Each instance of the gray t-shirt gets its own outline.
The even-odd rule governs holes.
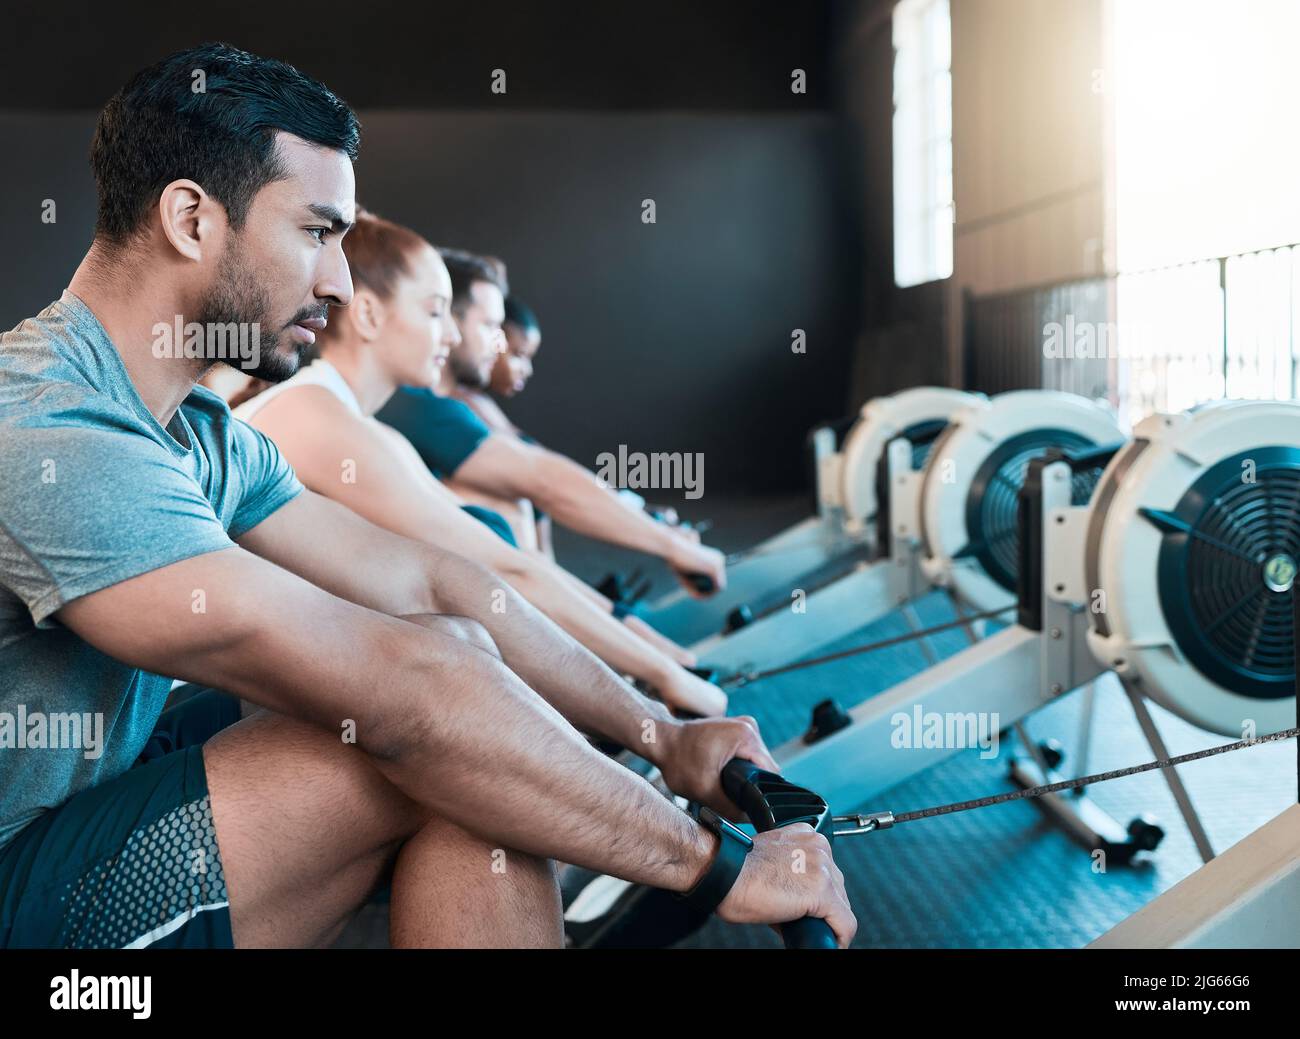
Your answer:
[[[165,430],[141,401],[106,330],[82,300],[66,291],[61,299],[0,337],[0,847],[38,815],[86,789],[116,777],[131,766],[149,740],[172,681],[120,663],[92,647],[50,616],[71,600],[187,558],[226,548],[303,489],[271,440],[232,416],[222,399],[202,387],[194,388]]]

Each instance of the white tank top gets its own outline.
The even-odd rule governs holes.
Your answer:
[[[310,385],[320,386],[330,391],[351,411],[359,417],[364,415],[351,388],[335,367],[325,360],[318,358],[286,381],[272,386],[237,407],[232,414],[248,423],[267,404],[281,394],[296,387]]]

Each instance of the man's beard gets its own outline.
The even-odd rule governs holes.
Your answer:
[[[474,389],[487,389],[487,380],[484,376],[479,366],[475,364],[463,353],[453,350],[448,359],[448,364],[457,383],[463,386]]]
[[[270,328],[267,318],[270,308],[268,294],[255,275],[236,260],[237,238],[227,248],[222,258],[214,284],[200,303],[197,319],[206,329],[214,325],[235,322],[245,327],[259,329],[257,364],[247,367],[237,359],[227,359],[226,363],[255,378],[272,383],[284,382],[297,372],[305,354],[310,348],[308,344],[289,341],[287,350],[281,351],[281,330]],[[295,315],[295,321],[323,315],[319,312],[305,311]]]

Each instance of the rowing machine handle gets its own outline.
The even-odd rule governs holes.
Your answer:
[[[717,590],[717,585],[709,574],[701,572],[682,573],[683,577],[697,593],[704,595],[713,595]]]
[[[825,801],[812,792],[785,782],[780,776],[765,770],[745,759],[734,758],[725,766],[722,775],[722,785],[728,797],[745,812],[758,833],[796,822],[805,822],[824,833],[829,833],[830,813]],[[782,936],[787,949],[836,949],[838,945],[834,933],[825,920],[814,917],[807,917],[780,926]],[[775,801],[768,800],[770,792],[780,794]]]

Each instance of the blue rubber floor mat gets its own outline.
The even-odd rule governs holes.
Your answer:
[[[729,715],[754,715],[769,746],[774,747],[803,734],[808,727],[813,706],[823,699],[836,698],[846,709],[906,679],[925,668],[930,660],[919,640],[797,672],[790,672],[736,688],[730,696]],[[896,612],[817,651],[817,657],[903,635],[912,630],[901,612]],[[957,616],[946,594],[933,593],[916,602],[915,609],[920,623],[927,628],[953,621]],[[970,645],[970,638],[960,626],[935,635],[926,640],[934,659],[942,659]],[[787,621],[794,625],[812,623],[807,615],[790,614]]]
[[[903,824],[892,830],[837,841],[835,853],[860,923],[855,946],[887,948],[1043,948],[1084,946],[1196,869],[1202,863],[1162,775],[1157,770],[1091,787],[1093,800],[1123,823],[1142,812],[1155,816],[1168,834],[1159,849],[1129,864],[1094,872],[1091,856],[1051,823],[1027,800]],[[1179,770],[1217,852],[1225,850],[1296,801],[1296,749],[1293,741],[1282,741],[1192,763]],[[928,661],[916,644],[907,644],[772,678],[734,691],[731,714],[755,714],[773,747],[804,732],[813,703],[834,695],[847,707],[918,672]],[[1016,748],[1005,743],[998,759],[982,759],[977,751],[964,752],[892,789],[869,808],[909,811],[1015,789],[1007,777],[1007,754]],[[1097,681],[1089,773],[1145,762],[1153,758],[1119,682],[1107,674]],[[1035,713],[1025,724],[1033,740],[1056,737],[1071,754],[1079,727],[1083,698],[1076,692]],[[780,942],[769,928],[733,926],[714,920],[681,947],[775,947]],[[1229,742],[1149,705],[1171,753],[1177,754]],[[830,652],[908,631],[902,616],[891,616],[821,651]],[[947,599],[933,594],[917,604],[922,623],[928,626],[953,618]],[[933,637],[936,654],[945,657],[969,644],[960,628]],[[1077,775],[1077,764],[1067,758],[1062,770]]]

